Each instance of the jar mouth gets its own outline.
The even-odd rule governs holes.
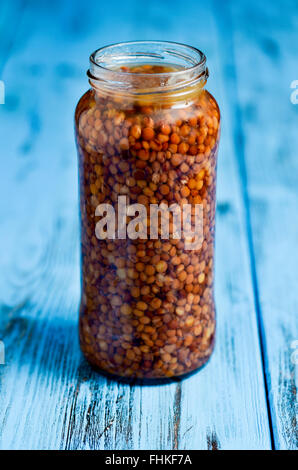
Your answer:
[[[206,67],[206,58],[204,53],[195,47],[179,43],[167,41],[133,41],[109,45],[98,49],[90,55],[90,67],[87,74],[91,85],[96,88],[127,90],[128,93],[135,94],[160,93],[174,91],[197,84],[199,82],[204,82],[202,86],[205,84],[208,77],[208,70]],[[130,71],[129,67],[141,66],[143,65],[155,65],[169,67],[171,71],[165,71],[154,73],[147,73]],[[124,66],[129,68],[125,72],[120,68]]]

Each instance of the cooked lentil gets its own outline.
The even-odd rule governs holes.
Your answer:
[[[80,313],[80,336],[81,348],[89,361],[105,371],[119,376],[145,378],[159,378],[177,376],[190,372],[204,364],[212,352],[215,332],[215,311],[213,293],[213,266],[214,244],[216,167],[220,115],[216,101],[205,89],[198,90],[195,98],[181,108],[154,101],[144,104],[115,95],[108,96],[92,89],[81,98],[76,111],[76,135],[79,158],[82,261],[82,297]],[[116,206],[118,195],[127,195],[131,203],[137,202],[145,205],[165,203],[192,204],[203,204],[204,210],[203,230],[204,240],[200,250],[186,251],[183,239],[131,239],[98,240],[95,235],[95,226],[99,218],[95,216],[95,207],[102,202]],[[121,71],[133,73],[154,73],[171,71],[166,67],[147,64],[135,67],[123,66]]]

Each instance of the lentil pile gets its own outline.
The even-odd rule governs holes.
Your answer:
[[[172,103],[155,100],[145,103],[111,94],[108,96],[92,89],[81,98],[76,110],[76,136],[79,160],[81,227],[82,273],[82,296],[80,312],[80,341],[82,350],[89,361],[106,372],[120,376],[142,378],[164,378],[186,374],[203,365],[212,353],[215,333],[215,312],[213,292],[213,269],[215,210],[216,164],[219,135],[219,109],[213,97],[202,87],[193,99],[178,108]],[[102,203],[112,204],[116,208],[119,195],[126,195],[130,203],[141,203],[149,209],[150,204],[203,204],[203,243],[199,250],[186,250],[184,238],[178,239],[113,239],[99,240],[95,234],[95,226],[100,217],[95,217],[95,208]],[[123,71],[157,73],[156,66],[145,65],[134,68],[122,68]]]

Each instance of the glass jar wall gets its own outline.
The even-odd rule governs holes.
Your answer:
[[[184,45],[166,42],[137,42],[111,46],[98,50],[91,57],[89,75],[91,87],[78,103],[75,116],[76,137],[79,160],[82,274],[82,294],[80,312],[80,341],[82,350],[88,360],[102,371],[118,376],[148,379],[160,379],[184,375],[202,366],[208,359],[213,349],[215,332],[215,312],[213,287],[216,169],[220,122],[219,108],[214,98],[204,87],[208,74],[205,57],[199,50]],[[160,224],[153,238],[151,212],[174,206],[182,209],[187,205],[191,207],[189,227],[194,229],[196,217],[196,206],[201,207],[201,242],[191,247],[187,244],[187,234],[177,231],[177,219],[169,214],[169,233],[163,232]],[[129,212],[127,207],[139,203],[147,212],[134,225],[136,234],[129,236],[128,226],[141,211]],[[125,201],[125,215],[119,218],[120,203]],[[105,219],[106,227],[99,223]],[[109,208],[113,209],[108,219]]]

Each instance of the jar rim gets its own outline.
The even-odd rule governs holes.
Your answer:
[[[131,93],[138,94],[139,89],[142,89],[142,94],[147,93],[161,92],[180,89],[194,84],[198,81],[206,81],[208,77],[208,70],[206,67],[206,56],[202,51],[195,47],[181,43],[170,41],[149,40],[131,41],[116,43],[102,47],[94,51],[90,56],[90,68],[87,73],[91,85],[97,87],[126,89]],[[130,64],[135,65],[149,64],[154,65],[170,65],[178,68],[170,71],[153,73],[152,74],[118,70],[117,67]],[[153,78],[159,81],[159,86],[153,86],[152,83]],[[93,82],[101,82],[97,84]]]
[[[121,47],[139,45],[149,45],[151,46],[156,45],[160,45],[173,47],[177,46],[182,48],[186,51],[192,52],[196,54],[199,58],[196,63],[189,67],[182,69],[178,70],[174,70],[170,72],[166,72],[154,73],[154,75],[161,76],[171,74],[182,74],[187,70],[191,70],[197,67],[205,65],[206,61],[206,57],[204,53],[196,47],[192,46],[182,43],[172,41],[156,40],[137,40],[135,41],[124,41],[126,42],[113,43],[109,45],[103,46],[94,51],[90,56],[90,64],[105,70],[111,71],[111,69],[100,64],[97,59],[99,55],[106,51],[110,50],[116,47]],[[125,72],[120,70],[116,70],[119,75],[124,74],[131,74],[135,75],[135,72]],[[148,76],[148,73],[137,73],[140,77],[141,75]],[[190,56],[184,57],[190,59]]]

